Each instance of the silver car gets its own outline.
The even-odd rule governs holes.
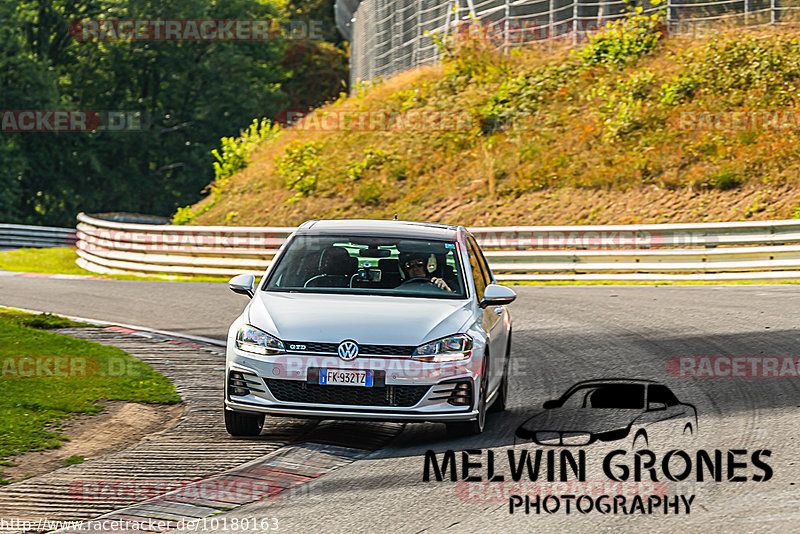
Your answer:
[[[251,296],[251,302],[230,327],[227,342],[225,400],[226,431],[235,436],[259,435],[266,414],[330,418],[444,422],[453,435],[477,434],[484,430],[487,409],[505,410],[511,340],[511,318],[506,306],[517,297],[511,289],[498,285],[474,237],[462,226],[379,220],[306,221],[285,241],[257,287],[253,275],[239,275],[230,281],[231,290]]]

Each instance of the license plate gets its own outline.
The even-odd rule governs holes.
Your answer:
[[[373,370],[357,371],[330,369],[320,369],[319,378],[319,384],[324,385],[343,385],[369,387],[373,386]]]

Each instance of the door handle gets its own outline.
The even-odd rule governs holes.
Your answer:
[[[497,315],[501,315],[503,312],[503,308],[502,306],[498,306],[494,309],[494,313]]]

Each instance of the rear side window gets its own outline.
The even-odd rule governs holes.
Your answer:
[[[680,403],[679,402],[675,395],[665,386],[661,385],[651,385],[649,388],[649,395],[648,402],[657,403],[663,403],[667,406],[674,406]]]

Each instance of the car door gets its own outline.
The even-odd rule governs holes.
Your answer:
[[[486,333],[490,356],[488,374],[489,372],[489,392],[493,391],[502,378],[503,368],[505,364],[505,351],[507,339],[507,334],[504,327],[506,310],[504,306],[490,306],[482,310],[482,328]],[[482,299],[486,286],[493,281],[485,259],[473,237],[469,235],[468,242],[468,254],[476,290],[476,298],[478,302]]]

